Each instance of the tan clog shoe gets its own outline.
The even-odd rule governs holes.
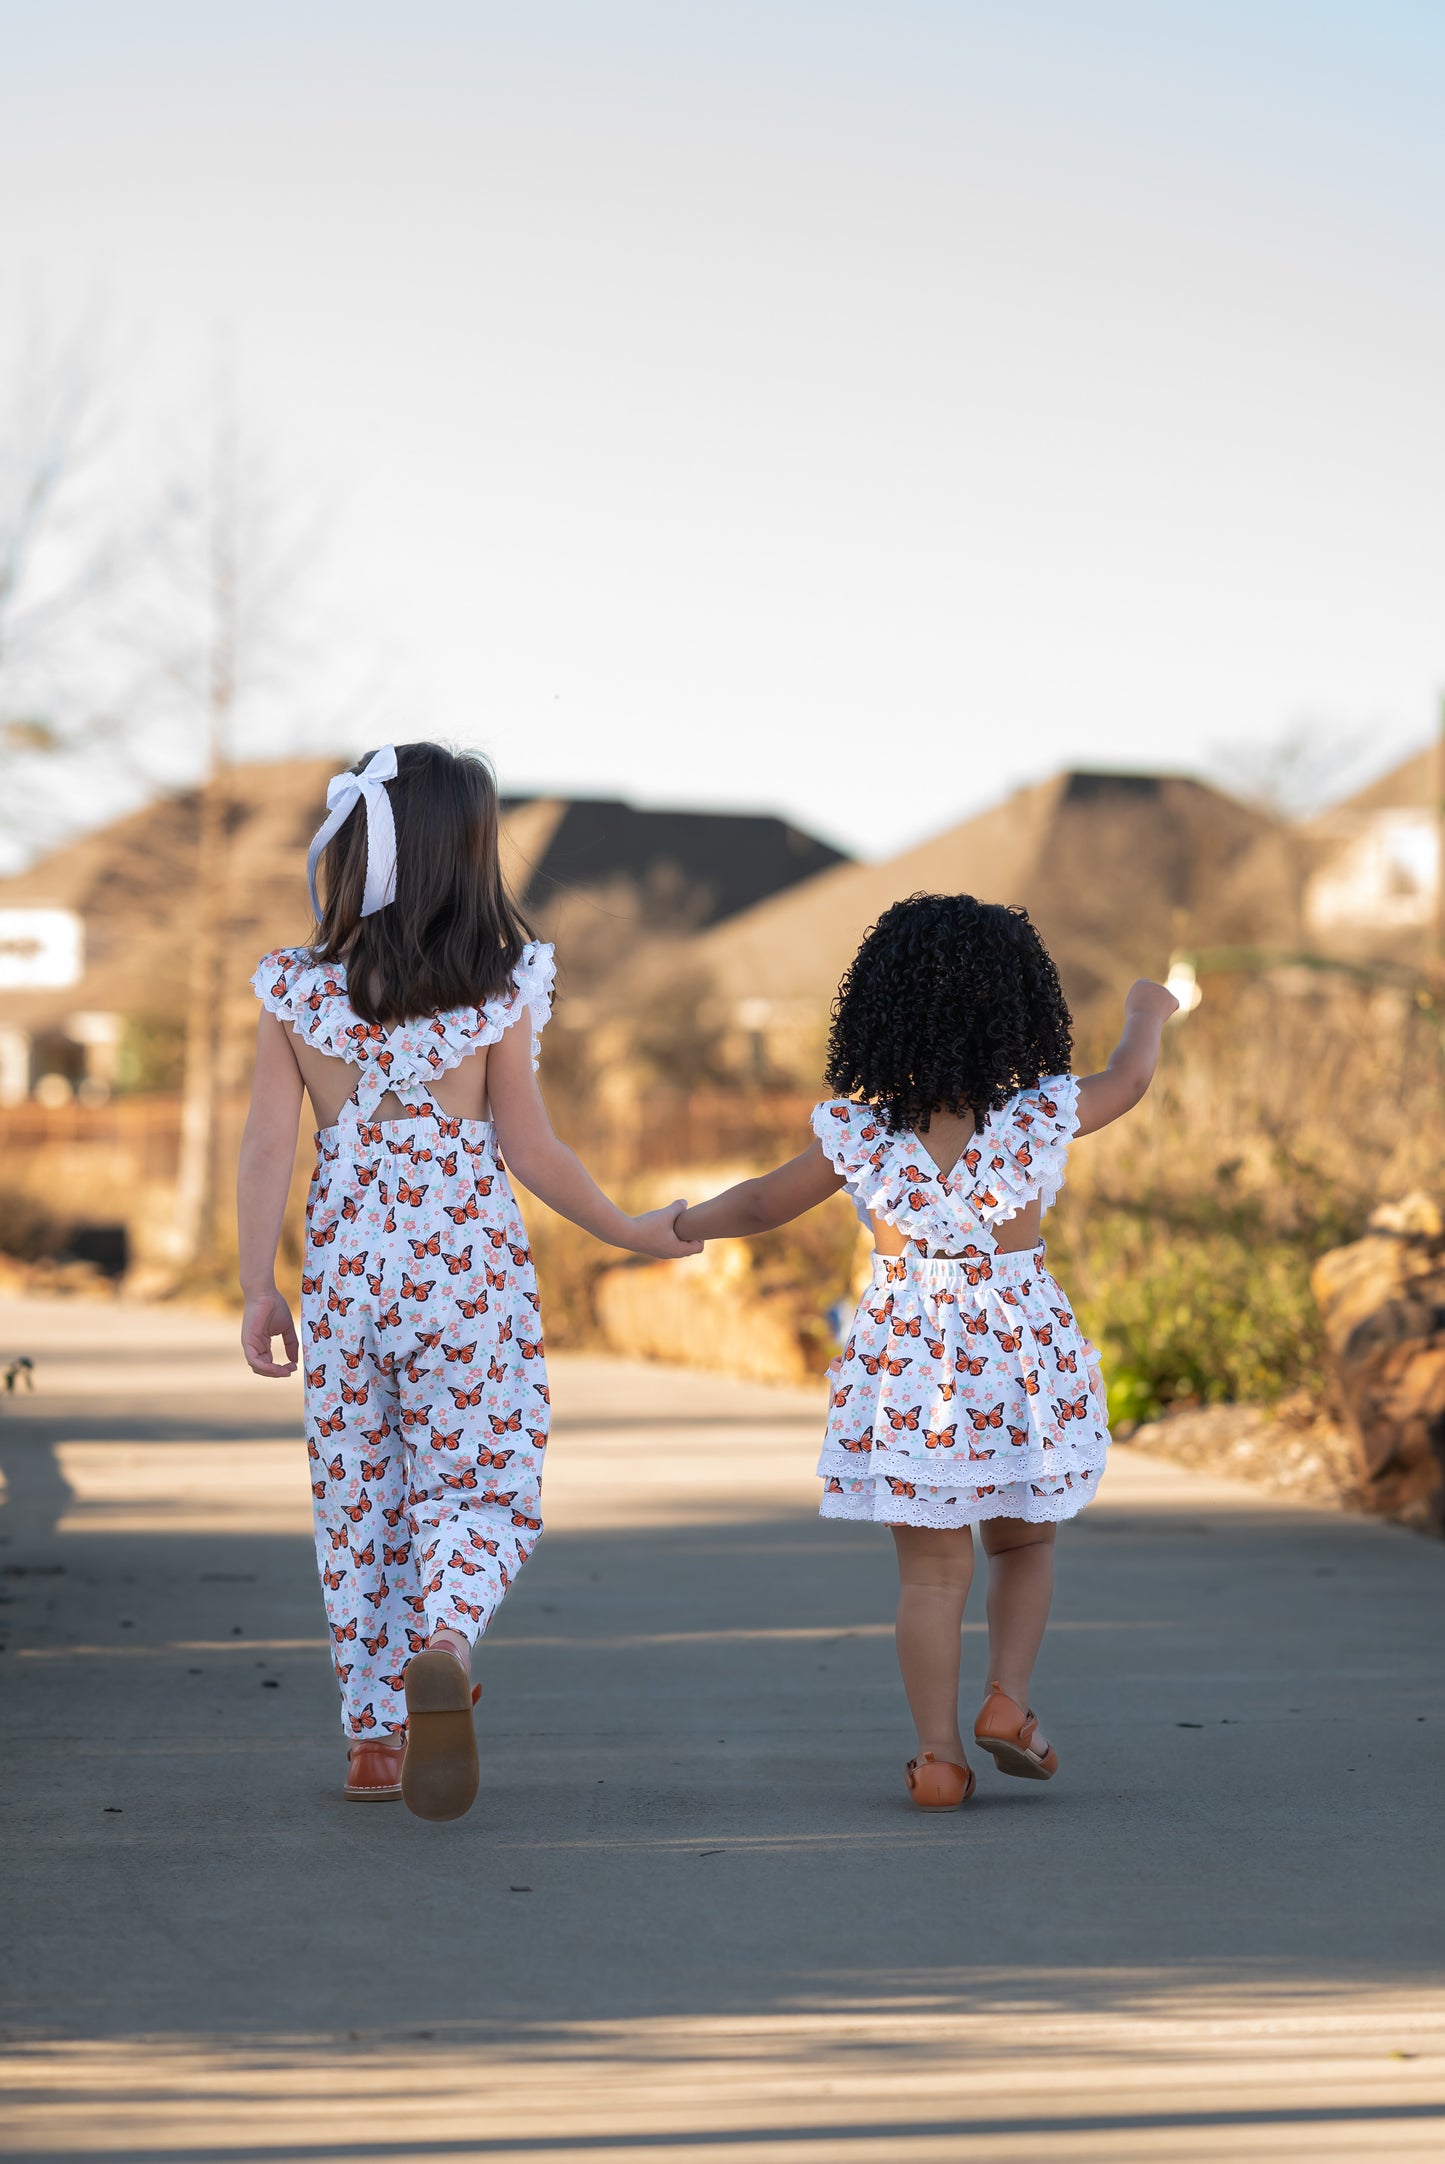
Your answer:
[[[396,1800],[402,1796],[402,1772],[406,1739],[389,1736],[383,1739],[364,1738],[353,1741],[349,1746],[347,1779],[342,1792],[347,1801]]]

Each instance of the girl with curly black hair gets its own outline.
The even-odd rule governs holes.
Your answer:
[[[791,1162],[680,1214],[676,1232],[684,1241],[750,1235],[780,1226],[844,1188],[875,1238],[872,1274],[831,1377],[830,1410],[821,1459],[822,1516],[889,1524],[899,1556],[898,1658],[919,1744],[905,1771],[913,1801],[924,1809],[955,1809],[975,1793],[958,1723],[961,1622],[972,1573],[972,1526],[978,1523],[988,1563],[989,1687],[973,1735],[1004,1774],[1048,1780],[1059,1765],[1029,1706],[1030,1680],[1052,1600],[1054,1527],[1092,1499],[1110,1439],[1099,1362],[1045,1264],[1040,1220],[1062,1186],[1068,1142],[1113,1122],[1141,1100],[1155,1072],[1163,1024],[1178,1005],[1163,986],[1141,979],[1127,994],[1123,1035],[1103,1072],[1077,1079],[1071,1073],[1071,1021],[1054,966],[1026,912],[970,897],[918,894],[888,909],[866,936],[836,999],[825,1080],[834,1095],[813,1110],[814,1144]]]

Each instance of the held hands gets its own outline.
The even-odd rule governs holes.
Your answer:
[[[295,1373],[298,1361],[299,1346],[296,1328],[287,1303],[274,1287],[265,1293],[246,1296],[241,1334],[242,1350],[252,1371],[264,1377],[285,1378]],[[288,1364],[279,1366],[272,1358],[272,1339],[281,1337]]]
[[[680,1199],[663,1207],[632,1218],[633,1237],[629,1244],[635,1251],[662,1260],[679,1259],[700,1253],[704,1243],[700,1240],[689,1240],[679,1237],[675,1223],[687,1207],[686,1201]]]

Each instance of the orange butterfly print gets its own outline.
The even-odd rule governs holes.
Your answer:
[[[488,1415],[493,1433],[498,1435],[508,1432],[518,1432],[521,1428],[521,1410],[516,1410],[504,1418],[495,1414]]]
[[[998,1340],[1001,1350],[1006,1353],[1013,1353],[1020,1349],[1021,1339],[1017,1332],[995,1330],[993,1334]]]
[[[435,1233],[425,1240],[409,1239],[415,1260],[420,1261],[428,1255],[435,1256],[441,1253],[440,1237],[439,1233]]]
[[[518,1511],[513,1511],[511,1520],[512,1524],[532,1531],[540,1532],[542,1524],[540,1518],[533,1517]]]
[[[938,1430],[930,1430],[924,1438],[927,1449],[952,1449],[955,1443],[957,1429],[956,1423]]]
[[[918,1429],[920,1422],[921,1405],[905,1409],[885,1408],[890,1425],[895,1432]]]
[[[306,1369],[304,1378],[306,1387],[312,1389],[318,1389],[324,1386],[326,1378],[326,1371],[324,1363],[313,1369]]]
[[[355,1504],[342,1506],[343,1514],[355,1525],[360,1524],[369,1513],[371,1505],[369,1497],[364,1489],[360,1492],[360,1500]]]
[[[426,1299],[434,1288],[436,1280],[430,1280],[418,1283],[414,1281],[404,1272],[400,1289],[401,1298],[414,1300],[419,1302]]]
[[[396,1202],[403,1207],[416,1207],[421,1205],[428,1191],[427,1185],[413,1186],[402,1179],[398,1181],[396,1192]]]
[[[378,1653],[388,1645],[388,1635],[387,1628],[384,1623],[376,1637],[368,1638],[363,1636],[361,1642],[370,1657],[375,1658]]]
[[[356,1640],[358,1631],[358,1619],[354,1617],[344,1624],[331,1624],[330,1628],[334,1641],[338,1644]]]
[[[327,1564],[322,1571],[323,1583],[327,1589],[333,1591],[339,1589],[349,1574],[343,1570],[338,1570]]]
[[[482,1449],[477,1452],[477,1464],[483,1468],[490,1466],[498,1470],[504,1470],[515,1452],[512,1448],[504,1451],[489,1451]]]
[[[470,1245],[457,1254],[448,1254],[444,1257],[449,1273],[455,1277],[463,1274],[471,1269],[473,1249]]]
[[[541,1339],[529,1341],[519,1336],[517,1342],[524,1360],[540,1359],[543,1355],[543,1343]]]
[[[896,1497],[905,1498],[916,1498],[916,1488],[912,1483],[894,1476],[886,1476],[889,1489]]]
[[[470,1364],[474,1361],[478,1343],[474,1340],[463,1346],[443,1346],[445,1360]]]
[[[1003,1407],[1001,1402],[986,1411],[969,1408],[969,1417],[976,1432],[983,1432],[990,1428],[1000,1428],[1003,1424]]]
[[[446,1215],[457,1225],[461,1225],[470,1220],[478,1220],[481,1214],[475,1196],[469,1196],[464,1205],[444,1205]]]
[[[359,1406],[365,1406],[369,1400],[370,1381],[356,1386],[343,1383],[341,1387],[341,1396],[344,1403]]]
[[[1061,1372],[1075,1373],[1077,1369],[1077,1354],[1072,1351],[1065,1353],[1061,1351],[1055,1353],[1056,1367]]]
[[[470,1390],[449,1386],[455,1407],[460,1410],[469,1407],[481,1405],[485,1395],[484,1386],[478,1385]]]
[[[430,1435],[430,1446],[437,1450],[455,1450],[460,1447],[464,1430],[444,1431],[431,1430]]]
[[[843,1386],[832,1394],[831,1405],[833,1409],[839,1409],[844,1406],[852,1392],[854,1385],[848,1384]]]
[[[354,1296],[342,1297],[334,1289],[328,1294],[327,1305],[328,1312],[339,1314],[344,1317],[348,1314],[351,1305],[355,1304]]]
[[[479,1484],[476,1469],[469,1467],[462,1472],[454,1475],[445,1473],[441,1475],[443,1485],[452,1490],[475,1490]]]
[[[400,1412],[400,1419],[402,1427],[409,1428],[424,1425],[430,1420],[432,1405],[427,1405],[415,1408],[401,1407]]]

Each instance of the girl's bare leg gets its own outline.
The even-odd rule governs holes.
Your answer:
[[[969,1528],[938,1529],[897,1525],[892,1528],[901,1576],[895,1636],[900,1668],[921,1751],[953,1763],[966,1763],[958,1720],[961,1626],[973,1568],[972,1542]]]
[[[985,1521],[980,1528],[984,1550],[989,1560],[987,1602],[989,1633],[989,1682],[996,1681],[1020,1706],[1028,1708],[1031,1677],[1049,1614],[1054,1583],[1054,1526],[1001,1518]]]

